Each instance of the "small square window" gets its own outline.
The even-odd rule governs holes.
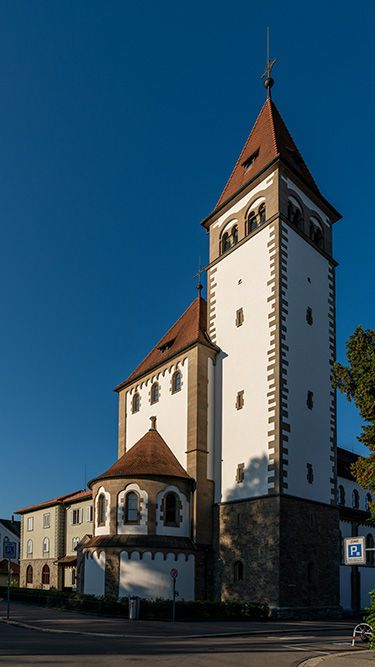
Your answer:
[[[239,463],[241,464],[238,464],[236,472],[236,482],[239,483],[243,483],[244,479],[244,463]],[[239,524],[239,520],[238,518],[238,522]],[[238,517],[240,516],[239,514]]]
[[[235,406],[237,410],[242,409],[244,405],[244,390],[238,392]]]
[[[312,484],[314,480],[313,469],[313,468],[312,464],[308,463],[307,464],[307,479],[308,483]]]
[[[236,318],[235,322],[237,328],[238,327],[242,326],[244,319],[243,308],[241,308],[236,311]]]
[[[308,408],[308,409],[312,410],[313,408],[313,393],[312,391],[308,391],[307,396],[306,404]]]

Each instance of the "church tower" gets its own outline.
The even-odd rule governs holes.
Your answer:
[[[270,95],[272,81],[268,68],[267,98],[214,211],[202,223],[210,237],[210,259],[208,267],[208,332],[211,339],[220,349],[215,367],[215,498],[217,549],[216,596],[225,599],[266,600],[276,610],[322,605],[326,608],[338,606],[338,512],[336,506],[336,427],[335,394],[331,384],[332,365],[335,357],[335,262],[332,256],[332,224],[341,217],[320,192]]]

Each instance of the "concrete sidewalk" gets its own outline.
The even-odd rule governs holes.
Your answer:
[[[366,650],[360,649],[360,654],[353,649],[352,651],[338,654],[313,658],[300,662],[298,667],[370,667],[371,664],[375,664],[373,656],[374,652],[371,650]]]
[[[0,602],[0,622],[7,623],[44,632],[78,634],[92,636],[167,638],[217,637],[301,633],[326,630],[330,632],[346,630],[349,639],[352,635],[353,628],[357,621],[353,619],[324,622],[314,621],[274,621],[260,622],[238,621],[203,621],[181,622],[131,620],[112,617],[101,617],[62,610],[40,607],[14,602],[10,603],[10,619],[6,619],[7,608],[5,600]],[[373,657],[373,652],[363,648],[363,644],[359,640],[352,650],[326,656],[316,657],[298,662],[300,667],[370,667]]]

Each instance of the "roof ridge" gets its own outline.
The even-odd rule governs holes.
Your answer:
[[[231,180],[233,175],[236,170],[238,165],[241,164],[241,159],[252,136],[258,123],[258,122],[263,110],[267,103],[267,99],[261,109],[259,113],[251,131],[245,143],[238,159],[233,169],[223,190],[215,207],[215,210],[223,200],[224,202],[223,196]]]

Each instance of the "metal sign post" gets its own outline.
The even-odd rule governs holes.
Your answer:
[[[8,577],[7,600],[7,620],[9,620],[10,593],[10,586],[11,564],[11,558],[16,558],[16,543],[10,542],[5,544],[4,551],[4,555],[8,560]]]
[[[173,568],[171,571],[171,576],[173,580],[173,592],[172,603],[173,601],[172,608],[172,621],[175,622],[175,608],[176,588],[176,579],[178,575],[178,573],[177,569]]]

